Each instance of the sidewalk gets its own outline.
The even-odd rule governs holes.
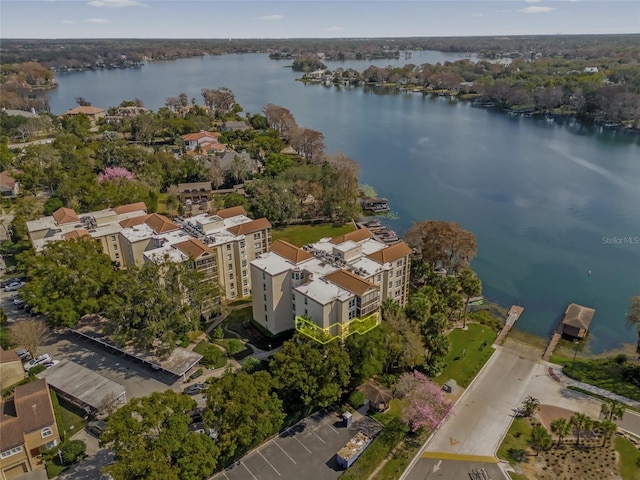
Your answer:
[[[576,387],[594,394],[617,401],[625,405],[640,409],[640,402],[616,394],[592,385],[575,380],[569,377],[562,372],[562,368],[558,365],[547,362],[545,362],[548,366],[548,373],[554,380],[565,385]]]

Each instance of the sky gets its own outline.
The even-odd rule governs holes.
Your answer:
[[[0,38],[337,38],[467,36],[504,35],[640,33],[640,0],[446,0],[442,1],[420,0],[407,1],[381,0],[292,0],[288,1],[246,0],[225,1],[215,0],[1,0],[0,5]]]

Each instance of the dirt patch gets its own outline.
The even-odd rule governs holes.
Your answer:
[[[537,414],[538,418],[548,431],[550,431],[550,425],[553,420],[560,418],[564,418],[568,421],[575,412],[567,409],[555,406],[549,405],[541,405],[539,410]]]

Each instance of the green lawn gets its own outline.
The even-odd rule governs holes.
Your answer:
[[[563,369],[563,373],[575,379],[640,402],[640,389],[631,383],[623,381],[622,374],[624,365],[620,365],[611,359],[591,359],[577,358],[574,365],[573,358],[564,357],[560,355],[554,354],[551,358],[551,362],[561,365],[567,365]]]
[[[434,379],[435,384],[442,385],[450,379],[454,379],[461,387],[467,387],[475,376],[490,357],[494,351],[491,346],[496,337],[495,332],[490,328],[484,325],[476,324],[468,324],[468,330],[456,329],[451,332],[448,336],[451,341],[452,346],[451,351],[445,359],[445,367],[438,377]],[[486,342],[486,346],[481,349],[484,342]]]
[[[307,244],[313,243],[325,237],[333,237],[354,231],[354,224],[347,224],[343,226],[337,227],[331,224],[320,224],[316,225],[300,225],[276,228],[272,230],[272,240],[275,241],[281,239],[300,247]]]
[[[509,461],[509,463],[513,465],[519,463],[520,453],[526,451],[531,432],[531,426],[527,419],[519,418],[515,418],[513,421],[509,430],[497,452],[497,456],[502,459]]]
[[[372,416],[375,420],[384,425],[388,425],[391,421],[395,419],[399,419],[401,415],[402,401],[396,398],[390,400],[389,409],[385,412],[374,413]]]
[[[238,361],[250,356],[254,353],[254,350],[243,341],[245,348],[241,351],[231,356]],[[227,349],[228,347],[228,343],[231,338],[227,338],[219,340],[216,340],[213,342]]]
[[[247,341],[256,347],[262,350],[269,350],[269,348],[276,348],[291,337],[291,333],[288,332],[282,335],[270,338],[259,331],[251,321],[253,316],[252,306],[248,305],[247,307],[233,310],[224,321],[224,325],[230,330],[238,334],[243,341]],[[237,338],[233,336],[226,335],[230,338]]]
[[[199,354],[204,355],[207,350],[212,344],[204,340],[198,343],[193,349],[194,352]],[[209,368],[215,369],[224,367],[226,364],[226,358],[223,354],[217,362]]]
[[[620,473],[622,480],[637,480],[640,476],[640,470],[639,466],[640,458],[640,453],[635,445],[627,439],[616,437],[614,441],[615,450],[620,454],[619,467]]]

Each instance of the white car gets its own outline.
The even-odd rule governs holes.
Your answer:
[[[48,354],[42,354],[24,364],[24,368],[26,372],[27,371],[36,366],[40,364],[42,364],[51,360],[51,356]]]
[[[25,282],[19,281],[21,282],[16,282],[12,283],[5,287],[5,291],[7,292],[16,291],[23,287],[25,284]]]
[[[52,367],[56,365],[61,362],[58,360],[50,360],[43,363],[42,363],[47,369]]]

